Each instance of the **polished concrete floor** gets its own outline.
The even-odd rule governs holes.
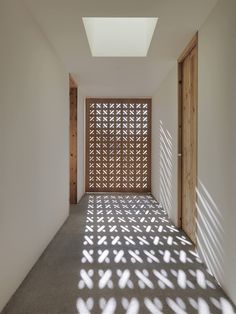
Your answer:
[[[74,206],[68,219],[34,267],[2,313],[7,314],[72,314],[79,313],[84,314],[95,313],[111,314],[115,313],[140,314],[162,314],[174,313],[181,314],[188,313],[215,314],[219,313],[230,314],[236,312],[232,304],[215,280],[208,272],[206,268],[194,251],[194,247],[184,233],[174,227],[169,220],[165,212],[150,195],[121,195],[117,194],[101,195],[90,195],[84,196],[78,205]]]

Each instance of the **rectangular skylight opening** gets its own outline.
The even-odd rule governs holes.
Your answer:
[[[151,42],[156,26],[158,18],[156,17],[139,17],[123,18],[117,17],[113,18],[107,17],[82,17],[83,21],[91,52],[92,56],[97,57],[146,57],[151,43]]]

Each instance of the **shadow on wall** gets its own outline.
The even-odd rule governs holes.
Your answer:
[[[223,222],[223,217],[219,208],[213,198],[200,179],[196,188],[197,198],[197,239],[199,252],[201,256],[207,264],[210,270],[216,277],[219,282],[223,282],[224,266],[223,262],[224,258],[223,245],[224,233]],[[159,158],[160,166],[160,195],[159,200],[163,207],[169,215],[173,211],[174,203],[173,205],[174,200],[173,195],[174,191],[173,180],[173,161],[174,155],[173,138],[169,131],[161,120],[159,122],[160,145],[159,150],[160,154]]]
[[[160,202],[167,212],[170,213],[172,206],[173,199],[172,194],[172,149],[173,151],[172,137],[170,133],[164,126],[162,121],[160,119]]]
[[[222,283],[223,273],[223,250],[222,245],[224,236],[223,219],[222,215],[217,205],[208,191],[202,182],[198,179],[198,186],[196,190],[197,196],[197,201],[196,205],[197,209],[197,241],[200,255],[203,257],[208,266],[210,270],[216,277]]]

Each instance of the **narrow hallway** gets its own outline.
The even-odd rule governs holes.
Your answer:
[[[151,195],[111,194],[87,194],[82,199],[79,204],[74,206],[68,219],[6,307],[2,314],[40,314],[79,313],[83,314],[96,313],[110,314],[117,313],[141,314],[150,313],[175,313],[179,314],[190,313],[214,314],[221,313],[230,314],[235,312],[232,304],[215,280],[209,273],[194,251],[193,245],[183,233],[172,225],[165,212]]]

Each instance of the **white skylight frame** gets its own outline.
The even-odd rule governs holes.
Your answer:
[[[82,18],[89,44],[92,56],[97,57],[146,57],[151,43],[158,19],[157,17],[86,17]]]

